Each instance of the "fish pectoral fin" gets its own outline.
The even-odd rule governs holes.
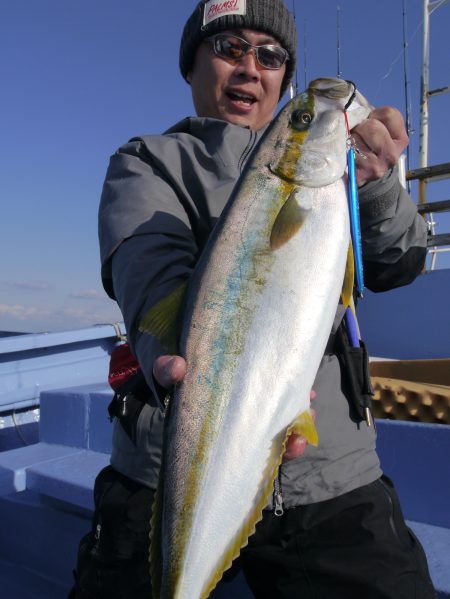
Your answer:
[[[288,428],[288,435],[293,434],[302,435],[311,445],[318,446],[318,433],[313,419],[309,410],[306,410],[299,415],[292,425]]]
[[[341,294],[342,303],[345,307],[349,306],[352,300],[353,296],[354,281],[355,277],[354,260],[353,246],[350,240],[347,256],[346,268],[343,283]]]
[[[309,210],[301,206],[298,200],[298,191],[297,189],[292,192],[287,200],[283,205],[276,218],[273,225],[270,238],[270,243],[271,249],[276,250],[290,240],[300,229],[308,216]]]
[[[179,286],[149,309],[142,319],[139,326],[139,331],[152,335],[156,338],[171,352],[175,352],[177,345],[177,327],[178,319],[185,296],[187,285],[187,280]]]

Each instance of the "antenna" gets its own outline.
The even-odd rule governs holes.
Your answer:
[[[341,66],[340,53],[340,6],[341,5],[337,4],[337,76],[338,78],[342,78]]]

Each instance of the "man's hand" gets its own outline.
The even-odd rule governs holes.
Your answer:
[[[158,357],[155,361],[153,367],[153,375],[157,382],[164,388],[168,389],[176,384],[180,383],[183,379],[186,373],[186,364],[185,359],[179,356],[164,355]]]
[[[154,363],[153,370],[153,374],[157,382],[164,388],[169,388],[174,385],[180,383],[183,379],[186,373],[186,362],[181,356],[175,356],[164,355],[157,358]],[[283,462],[285,462],[303,455],[307,445],[306,439],[302,435],[292,434],[288,439],[285,453],[283,457]],[[315,392],[311,390],[311,401],[315,396]],[[315,411],[311,410],[312,417],[315,418]]]
[[[299,457],[303,455],[306,449],[308,443],[306,439],[301,435],[295,434],[291,434],[287,441],[286,448],[285,452],[283,456],[283,463]],[[310,398],[311,402],[315,397],[315,393],[313,389],[310,394]],[[314,409],[310,409],[311,416],[315,419],[316,414]]]
[[[381,107],[373,110],[367,119],[355,127],[351,132],[357,147],[361,154],[355,153],[356,163],[356,173],[358,186],[362,186],[369,181],[380,178],[393,166],[397,163],[403,151],[407,146],[409,141],[401,112],[392,107]]]

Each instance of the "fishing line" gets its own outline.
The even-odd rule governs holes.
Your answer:
[[[401,58],[405,51],[405,46],[409,47],[411,43],[415,37],[422,27],[423,23],[423,18],[421,18],[419,24],[409,39],[405,43],[404,41],[404,46],[398,54],[390,64],[386,73],[380,78],[377,89],[375,93],[375,98],[376,100],[381,89],[382,84],[391,74],[395,65]],[[441,0],[439,5],[433,9],[433,11],[441,5],[445,0]]]
[[[22,442],[24,446],[29,446],[30,442],[26,440],[21,430],[21,424],[17,422],[16,415],[15,411],[13,411],[11,415],[15,429]]]

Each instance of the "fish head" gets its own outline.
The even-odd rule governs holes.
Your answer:
[[[347,109],[350,129],[367,117],[371,109],[367,101],[355,88],[353,83],[340,79],[322,78],[311,82],[306,91],[293,98],[279,114],[279,127],[274,145],[275,155],[270,164],[270,170],[279,177],[292,183],[310,187],[321,187],[333,183],[344,175],[347,161],[347,141],[348,135],[344,112],[350,99],[355,95]]]

